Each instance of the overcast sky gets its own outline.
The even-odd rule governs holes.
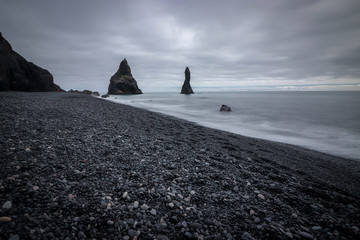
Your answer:
[[[360,90],[360,1],[341,0],[240,0],[236,1],[224,0],[172,0],[132,0],[126,1],[64,0],[60,1],[50,0],[0,0],[0,31],[16,51],[28,60],[48,70],[53,74],[55,83],[67,90],[72,89],[106,91],[111,77],[117,70],[122,59],[126,58],[142,92],[159,91],[180,91],[184,78],[184,70],[187,65],[191,72],[191,85],[195,91],[224,90],[281,90],[288,89],[311,90]]]

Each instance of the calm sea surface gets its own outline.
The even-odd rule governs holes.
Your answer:
[[[109,100],[166,114],[191,121],[204,126],[223,130],[243,135],[298,145],[311,149],[344,157],[360,160],[360,92],[352,92],[206,92],[189,95],[184,95],[177,93],[146,93],[142,95],[112,95]],[[219,112],[222,103],[231,107],[232,112]]]

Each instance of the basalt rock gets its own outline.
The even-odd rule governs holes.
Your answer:
[[[186,67],[185,72],[185,79],[184,83],[182,87],[181,94],[192,94],[194,93],[190,85],[190,71],[188,67]]]
[[[54,84],[52,75],[49,71],[38,66],[33,63],[29,62],[19,54],[13,50],[11,46],[7,40],[0,34],[0,91],[15,91],[38,92],[63,91],[58,85]]]
[[[111,77],[110,82],[108,89],[108,94],[142,94],[142,91],[138,88],[136,80],[132,77],[131,70],[125,58],[120,64],[118,71]]]
[[[231,112],[231,108],[230,107],[226,105],[222,105],[220,109],[220,111],[222,111]]]

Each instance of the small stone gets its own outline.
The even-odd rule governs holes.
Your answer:
[[[155,214],[157,213],[155,209],[153,209],[149,212],[153,215],[157,215]]]
[[[128,196],[128,192],[127,191],[123,193],[122,197],[125,198]]]
[[[24,150],[28,152],[31,151],[30,147],[28,147]]]
[[[9,217],[7,217],[3,216],[5,217],[0,217],[0,222],[6,222],[11,221],[11,218]]]
[[[261,194],[256,195],[259,196],[257,197],[263,200],[266,198]]]
[[[2,209],[10,209],[12,206],[12,202],[11,201],[7,201],[3,204]]]
[[[254,221],[254,223],[259,223],[260,221],[260,219],[259,218],[255,218]]]
[[[73,220],[75,222],[77,222],[81,219],[78,217],[74,217]]]
[[[299,230],[299,235],[307,239],[313,239],[313,236],[310,234],[306,232],[300,231]]]
[[[250,210],[249,214],[252,215],[256,214],[255,213],[255,211],[254,210]]]
[[[187,233],[186,231],[185,236],[190,239],[192,238],[192,234],[188,232]]]
[[[319,226],[314,226],[313,225],[312,230],[317,231],[323,229]]]
[[[286,232],[285,234],[289,239],[293,239],[293,234],[290,232]]]
[[[114,223],[114,221],[108,220],[107,223],[109,225],[113,225]]]
[[[242,236],[242,239],[247,240],[253,240],[253,237],[249,234],[251,233],[245,232],[244,232]]]
[[[71,194],[68,195],[68,200],[70,201],[74,199],[75,197],[75,195]]]
[[[144,204],[141,206],[142,211],[143,210],[146,210],[150,207],[148,205]]]
[[[172,203],[167,204],[169,205],[169,207],[173,208],[174,207],[174,203],[170,202]]]
[[[157,235],[156,239],[161,240],[169,240],[169,238],[165,235]]]
[[[9,240],[19,240],[20,239],[19,235],[14,235],[10,237]]]
[[[94,217],[90,217],[89,219],[90,221],[94,221],[95,218]]]
[[[86,237],[86,235],[81,231],[80,231],[77,236],[79,239],[85,239]]]
[[[297,218],[298,216],[295,212],[294,214],[293,212],[292,217]]]
[[[135,209],[138,208],[139,204],[138,200],[137,202],[136,200],[133,204],[133,206]]]
[[[193,190],[191,191],[190,192],[191,195],[195,195],[195,191]]]
[[[33,186],[33,190],[36,191],[39,189],[39,186]]]

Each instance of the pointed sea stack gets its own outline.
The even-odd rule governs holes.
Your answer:
[[[184,83],[182,87],[181,94],[192,94],[194,93],[190,85],[190,71],[188,67],[186,67],[185,72],[185,79]]]
[[[28,61],[12,49],[12,48],[8,41],[0,34],[0,91],[15,91],[38,92],[63,91],[58,85],[54,84],[52,75],[49,71],[38,66]]]
[[[138,88],[136,80],[132,77],[131,70],[125,58],[124,59],[120,64],[118,71],[111,77],[110,82],[108,89],[108,94],[142,94],[142,91]]]

